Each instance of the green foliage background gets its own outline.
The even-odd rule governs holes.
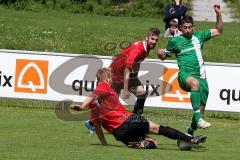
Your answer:
[[[18,10],[28,10],[38,12],[44,10],[64,10],[75,13],[83,13],[103,15],[120,16],[126,15],[131,16],[141,16],[156,17],[162,15],[164,6],[168,3],[168,0],[150,0],[152,1],[144,0],[0,0],[0,4],[7,7],[14,8]]]

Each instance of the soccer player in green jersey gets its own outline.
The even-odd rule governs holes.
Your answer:
[[[222,28],[222,19],[221,12],[219,4],[215,4],[213,8],[214,8],[216,15],[217,22],[216,23],[216,27],[212,29],[208,29],[200,32],[194,32],[194,27],[193,18],[190,16],[186,16],[181,20],[180,24],[180,28],[182,32],[182,36],[176,37],[170,39],[166,48],[167,49],[160,49],[158,52],[158,57],[163,60],[170,56],[173,52],[176,57],[179,69],[178,77],[178,81],[181,88],[186,91],[190,92],[190,97],[194,113],[190,127],[188,129],[188,133],[192,135],[194,131],[198,128],[203,128],[203,129],[207,128],[211,126],[211,124],[204,120],[202,116],[203,116],[206,104],[209,91],[204,66],[204,62],[202,56],[203,46],[204,42],[208,41],[208,40],[221,34],[223,29]]]

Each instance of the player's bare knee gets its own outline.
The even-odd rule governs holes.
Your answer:
[[[141,85],[137,87],[136,92],[136,96],[139,96],[145,94],[144,87]]]
[[[161,127],[157,124],[153,122],[149,121],[149,132],[153,134],[158,134],[159,130],[159,127]]]
[[[198,80],[194,79],[192,79],[190,86],[192,91],[198,91],[199,89],[199,84]]]

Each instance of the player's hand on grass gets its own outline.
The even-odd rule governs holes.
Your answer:
[[[105,139],[101,141],[101,145],[107,145],[107,141]]]
[[[123,93],[123,97],[124,99],[128,99],[129,98],[131,93],[127,90],[124,90]]]
[[[78,111],[82,110],[81,107],[81,105],[75,104],[74,104],[70,106],[70,108],[76,111]]]

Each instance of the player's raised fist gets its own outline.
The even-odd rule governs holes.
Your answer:
[[[214,9],[217,15],[219,15],[221,12],[220,8],[220,4],[214,4]]]
[[[220,5],[218,4],[214,4],[214,8],[216,8],[220,9]]]

